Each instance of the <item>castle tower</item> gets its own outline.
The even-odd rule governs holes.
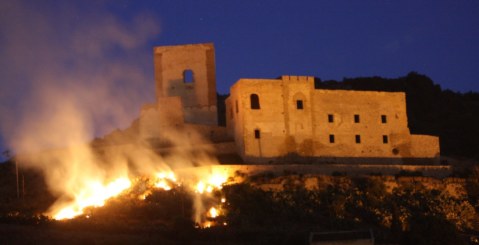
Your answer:
[[[184,115],[184,122],[188,123],[212,125],[217,125],[216,90],[214,45],[211,43],[201,44],[154,47],[154,62],[156,89],[156,97],[159,108],[161,107],[163,98],[180,97]]]

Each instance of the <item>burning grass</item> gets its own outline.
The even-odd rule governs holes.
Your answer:
[[[145,176],[134,178],[119,178],[105,184],[93,181],[88,185],[89,189],[84,189],[69,202],[64,202],[66,206],[52,211],[51,217],[57,220],[71,219],[77,217],[92,219],[111,217],[123,214],[136,219],[163,220],[168,220],[172,217],[188,218],[193,220],[198,228],[227,224],[221,220],[222,207],[226,200],[217,192],[227,183],[228,177],[220,173],[199,174],[189,170],[183,171],[183,175],[177,177],[173,171],[158,172],[149,177]],[[162,203],[166,200],[174,200],[173,203]],[[108,210],[114,210],[115,215]]]

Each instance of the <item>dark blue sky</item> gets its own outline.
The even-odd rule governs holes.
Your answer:
[[[240,0],[196,1],[166,0],[160,1],[121,0],[103,1],[3,0],[0,4],[0,90],[1,141],[14,137],[18,122],[38,120],[28,117],[31,111],[50,113],[48,103],[39,103],[38,97],[45,97],[44,91],[68,89],[60,94],[68,98],[74,97],[84,105],[86,114],[91,114],[92,135],[98,135],[116,127],[123,128],[137,116],[141,105],[154,100],[152,46],[213,42],[216,50],[217,85],[219,93],[227,93],[230,86],[240,78],[274,78],[281,75],[306,75],[319,77],[324,80],[334,79],[339,80],[345,77],[376,76],[395,78],[414,71],[427,75],[443,88],[461,92],[479,91],[479,1],[274,1]],[[116,101],[118,106],[99,106],[98,97]]]
[[[284,74],[311,75],[327,79],[340,79],[344,77],[373,76],[396,77],[405,75],[410,71],[416,71],[429,76],[443,87],[458,91],[479,91],[479,1],[319,1],[162,1],[158,4],[150,6],[146,3],[140,8],[149,6],[159,18],[162,28],[157,40],[153,44],[166,44],[208,42],[214,42],[216,46],[218,85],[220,92],[226,92],[229,86],[240,77],[274,77]],[[119,12],[127,11],[128,5],[123,10],[119,8]]]

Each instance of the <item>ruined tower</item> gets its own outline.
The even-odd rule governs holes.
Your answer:
[[[197,44],[170,46],[160,46],[154,48],[154,60],[156,95],[156,103],[143,105],[139,120],[139,139],[159,141],[167,138],[171,132],[180,133],[188,137],[192,135],[200,135],[205,139],[212,141],[224,141],[227,136],[226,129],[218,126],[217,115],[216,92],[215,65],[214,46],[210,43]]]
[[[214,45],[211,42],[204,44],[200,44],[154,47],[154,59],[156,90],[156,96],[158,104],[161,108],[163,98],[180,97],[183,110],[185,123],[191,123],[209,125],[217,125],[216,90]]]

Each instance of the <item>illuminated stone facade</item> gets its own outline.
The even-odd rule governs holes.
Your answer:
[[[230,97],[226,100],[228,133],[235,138],[238,152],[246,162],[261,162],[296,161],[301,160],[308,161],[372,163],[393,162],[402,163],[406,161],[419,160],[424,163],[437,162],[439,155],[439,137],[410,134],[407,122],[405,92],[385,92],[315,89],[314,77],[294,76],[283,76],[279,79],[240,79],[231,87]]]
[[[295,76],[283,76],[278,79],[240,79],[231,88],[229,97],[226,101],[226,128],[218,126],[217,119],[214,47],[210,43],[189,45],[154,47],[154,55],[156,90],[156,103],[143,106],[139,122],[139,135],[141,140],[164,139],[172,131],[187,135],[198,134],[202,137],[214,142],[234,141],[238,153],[245,162],[257,163],[280,162],[292,162],[365,163],[404,163],[411,160],[417,160],[421,163],[437,163],[439,159],[439,137],[410,134],[407,121],[405,94],[401,92],[384,92],[316,89],[313,77]]]
[[[198,44],[154,47],[154,59],[156,90],[156,103],[144,105],[142,109],[139,121],[139,137],[143,140],[155,140],[167,138],[172,132],[176,133],[175,137],[179,137],[178,132],[187,136],[200,135],[209,140],[216,141],[224,141],[226,136],[225,129],[217,126],[217,118],[215,64],[214,50],[213,43],[206,44]]]

